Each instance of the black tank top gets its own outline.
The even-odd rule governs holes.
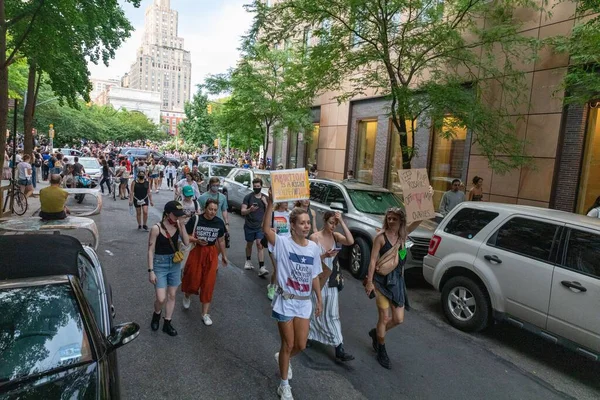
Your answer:
[[[171,246],[167,237],[163,235],[161,230],[159,228],[159,234],[156,241],[155,248],[155,254],[160,255],[171,255],[175,253],[175,252]],[[171,238],[173,244],[177,249],[179,237],[179,232],[178,229]]]
[[[147,197],[148,197],[149,186],[149,182],[148,181],[144,181],[144,183],[139,183],[141,182],[136,181],[134,185],[134,195],[135,199],[139,200],[143,200]]]
[[[384,245],[380,248],[379,255],[381,257],[390,249],[394,246],[391,243],[388,239],[386,234],[385,233],[383,234],[385,241]],[[403,266],[406,261],[406,256],[403,260],[400,256],[399,261],[398,266]]]
[[[473,194],[472,197],[471,201],[482,201],[483,195],[477,195]]]

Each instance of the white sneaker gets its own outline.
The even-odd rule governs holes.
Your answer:
[[[247,260],[245,263],[244,268],[246,270],[250,270],[254,269],[254,267],[251,261]]]
[[[188,309],[190,308],[191,302],[191,298],[187,297],[184,294],[183,299],[183,308],[187,310]]]
[[[281,400],[293,400],[292,392],[291,390],[291,386],[289,385],[284,386],[280,385],[277,390],[277,393]]]
[[[203,321],[206,326],[211,326],[213,323],[211,319],[209,314],[206,314],[202,316]]]
[[[261,266],[258,272],[258,276],[261,277],[269,274],[269,271],[263,266],[262,268]]]
[[[292,370],[291,361],[288,366],[288,380],[291,380],[293,375],[292,372]],[[279,364],[279,353],[278,351],[275,355],[275,358],[278,364]],[[291,396],[291,393],[290,394]]]

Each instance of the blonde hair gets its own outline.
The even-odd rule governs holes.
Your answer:
[[[407,230],[406,215],[404,211],[396,207],[390,208],[386,211],[384,218],[382,230],[378,233],[381,235],[385,233],[385,231],[390,229],[389,222],[388,224],[387,218],[389,214],[396,214],[399,218],[399,227],[397,233],[400,239],[404,241],[406,240],[408,235]]]

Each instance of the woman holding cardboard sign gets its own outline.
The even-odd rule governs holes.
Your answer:
[[[421,221],[416,221],[407,227],[405,211],[395,206],[387,210],[383,224],[383,228],[377,235],[374,240],[368,274],[365,280],[365,291],[370,298],[375,297],[378,310],[378,322],[376,327],[369,332],[374,350],[377,352],[377,360],[384,368],[391,369],[391,364],[385,346],[385,333],[404,321],[404,309],[409,307],[403,273],[407,255],[407,251],[405,243],[408,235],[420,225]]]

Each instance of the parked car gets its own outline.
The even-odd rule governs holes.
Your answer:
[[[0,360],[0,397],[12,399],[25,398],[51,399],[66,398],[91,399],[119,399],[119,381],[116,350],[138,337],[140,326],[135,323],[113,325],[114,312],[111,289],[95,251],[90,247],[84,246],[74,237],[63,235],[13,235],[0,237]],[[27,262],[23,263],[23,254],[27,254]]]
[[[216,155],[204,154],[198,156],[198,160],[200,163],[205,162],[215,162],[217,161],[219,157]]]
[[[384,215],[389,207],[403,207],[401,199],[387,189],[378,186],[359,183],[354,180],[339,181],[326,179],[310,179],[310,192],[311,208],[317,212],[317,229],[321,229],[323,225],[323,216],[326,211],[339,211],[343,213],[344,219],[355,239],[354,244],[351,248],[344,248],[340,254],[340,259],[345,262],[354,277],[361,279],[367,274],[373,240],[377,233],[382,228]],[[423,258],[427,252],[430,240],[437,225],[430,221],[423,221],[419,227],[409,235],[409,257],[404,270],[415,269],[421,272]]]
[[[563,344],[581,354],[596,360],[600,358],[600,319],[597,314],[600,296],[600,220],[570,213],[532,207],[478,202],[465,202],[456,207],[439,225],[431,241],[423,272],[425,279],[440,291],[443,312],[451,325],[464,331],[478,331],[488,326],[495,320],[508,322],[537,334],[555,343]]]
[[[174,166],[179,166],[180,160],[175,157],[165,156],[164,154],[154,150],[146,148],[135,148],[131,147],[129,148],[121,148],[118,156],[132,156],[137,159],[139,158],[148,159],[151,155],[156,161],[165,162],[172,162]]]
[[[237,209],[241,210],[241,206],[243,202],[244,197],[252,192],[252,181],[256,178],[261,178],[263,182],[263,193],[268,196],[268,189],[270,186],[271,179],[269,171],[261,170],[237,168],[233,168],[223,181],[223,186],[222,193],[226,196],[228,203],[229,209]]]
[[[98,185],[102,178],[102,167],[97,158],[91,157],[79,157],[79,163],[83,165],[86,174],[88,174],[92,180],[94,180]]]
[[[209,182],[210,178],[214,177],[218,177],[220,180],[220,184],[219,191],[223,192],[222,191],[223,187],[223,181],[235,166],[230,164],[226,164],[209,162],[201,162],[198,166],[198,170],[202,175],[203,173],[205,185],[200,186],[200,192],[203,193],[209,190]]]
[[[80,151],[75,149],[65,148],[59,148],[55,149],[55,151],[56,153],[60,153],[64,155],[65,156],[78,156],[78,157],[82,156],[83,153]]]

